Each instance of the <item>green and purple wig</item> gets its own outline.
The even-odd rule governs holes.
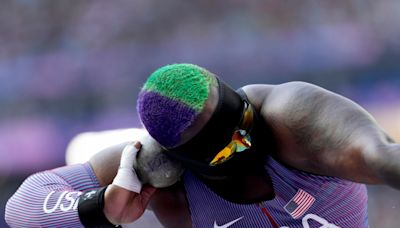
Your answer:
[[[137,108],[142,122],[150,134],[162,145],[167,148],[175,147],[180,141],[182,133],[191,125],[202,110],[208,98],[211,84],[216,85],[216,80],[207,70],[191,64],[175,64],[165,66],[158,69],[148,78],[139,95]]]
[[[138,97],[137,108],[142,123],[151,136],[159,142],[166,150],[167,154],[181,161],[188,168],[207,175],[230,175],[236,172],[246,173],[246,171],[238,168],[240,166],[249,170],[253,170],[254,164],[261,161],[255,152],[240,153],[225,163],[214,167],[209,166],[210,161],[232,140],[232,136],[242,120],[245,107],[249,107],[244,94],[240,95],[220,79],[205,69],[192,64],[174,64],[162,67],[152,73],[145,83]],[[217,86],[219,98],[217,106],[212,116],[199,133],[187,142],[180,145],[182,133],[190,127],[202,111],[208,98],[211,86]]]

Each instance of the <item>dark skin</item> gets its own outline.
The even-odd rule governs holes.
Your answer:
[[[291,82],[279,85],[248,85],[243,88],[250,102],[260,114],[274,136],[265,139],[266,144],[273,145],[274,149],[264,151],[284,164],[310,173],[337,177],[357,182],[371,184],[385,184],[400,189],[400,145],[395,143],[377,124],[373,118],[361,107],[348,99],[319,87],[304,82]],[[268,176],[244,177],[233,182],[231,178],[212,178],[201,176],[202,181],[219,195],[234,202],[249,203],[272,199],[274,194],[271,182]],[[157,190],[151,197],[150,206],[165,227],[191,227],[191,220],[182,182],[171,187]],[[111,184],[117,170],[119,159],[123,146],[119,146],[102,152],[93,157],[90,161],[99,180],[102,185]],[[113,219],[119,216],[111,213],[107,208],[120,208],[122,212],[125,206],[109,200],[109,195],[120,194],[127,194],[127,199],[141,196],[112,185],[106,193],[106,216],[117,223],[123,220]],[[204,118],[200,117],[198,124],[187,132],[188,137],[198,132],[208,119],[209,114],[215,106],[216,94],[211,92],[208,104],[204,110]],[[122,221],[134,221],[133,215],[131,217]]]

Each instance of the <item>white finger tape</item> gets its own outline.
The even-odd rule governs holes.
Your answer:
[[[140,151],[136,148],[135,148],[133,144],[128,144],[124,149],[121,156],[120,166],[116,176],[113,181],[113,185],[114,184],[121,187],[133,192],[140,193],[142,186],[142,184],[138,178],[136,173],[132,166],[133,162],[136,158],[137,152]]]

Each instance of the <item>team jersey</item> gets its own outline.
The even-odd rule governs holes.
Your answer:
[[[365,185],[343,180],[338,178],[315,175],[284,166],[269,156],[264,169],[271,177],[275,194],[274,199],[254,204],[236,204],[225,200],[216,194],[190,172],[186,172],[183,178],[192,221],[194,228],[225,228],[229,227],[252,228],[262,227],[269,228],[306,228],[315,227],[334,228],[338,227],[351,228],[359,228],[368,227],[367,206],[367,191]]]
[[[67,166],[35,174],[26,179],[15,194],[7,201],[5,219],[9,226],[21,228],[26,227],[83,227],[79,219],[77,208],[79,196],[85,191],[100,187],[95,175],[89,163]]]
[[[187,171],[183,178],[192,221],[194,228],[199,227],[203,228],[210,227],[218,228],[237,227],[249,228],[264,227],[305,227],[322,227],[327,228],[346,227],[368,227],[367,214],[367,200],[366,189],[364,185],[342,180],[337,178],[320,176],[310,174],[286,167],[269,157],[266,167],[266,171],[271,176],[276,197],[269,201],[246,205],[228,202],[217,195],[191,173]],[[85,191],[100,187],[92,169],[89,164],[84,164],[68,166],[35,174],[29,177],[7,203],[5,218],[10,227],[82,227],[77,211],[78,197]]]

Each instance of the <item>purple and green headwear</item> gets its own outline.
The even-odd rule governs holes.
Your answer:
[[[174,64],[165,66],[160,68],[150,75],[139,94],[137,108],[142,122],[149,133],[162,145],[167,148],[171,148],[177,145],[180,141],[182,132],[191,125],[202,110],[208,98],[211,84],[216,85],[216,79],[205,69],[192,64]]]
[[[263,167],[263,159],[264,151],[254,149],[255,147],[250,148],[250,134],[252,142],[264,140],[261,134],[255,135],[258,128],[254,123],[257,115],[253,111],[252,106],[247,102],[243,91],[237,92],[216,76],[203,68],[192,64],[174,64],[162,67],[155,71],[147,80],[138,96],[137,108],[141,121],[146,129],[166,150],[165,152],[183,163],[186,167],[203,174],[216,176],[233,175],[242,175],[246,173],[258,173]],[[192,125],[197,117],[202,111],[209,96],[210,86],[218,86],[218,103],[210,119],[196,135],[187,142],[180,144],[182,133]],[[248,151],[243,153],[240,151]]]

